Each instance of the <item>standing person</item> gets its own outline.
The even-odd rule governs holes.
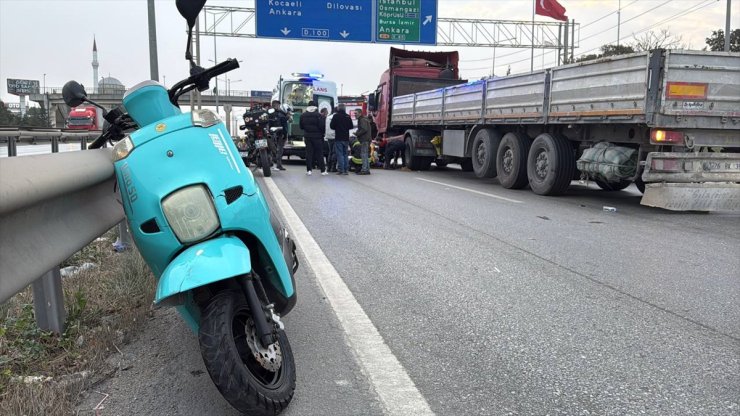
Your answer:
[[[288,123],[289,115],[284,110],[280,108],[280,101],[276,100],[272,100],[272,107],[275,111],[275,118],[277,126],[282,127],[282,131],[276,135],[276,163],[277,169],[282,171],[286,170],[282,165],[282,161],[285,143],[286,143],[288,131]]]
[[[316,161],[322,175],[327,175],[325,168],[322,152],[324,132],[325,125],[319,112],[317,111],[316,102],[312,100],[306,109],[306,111],[301,114],[299,124],[300,128],[304,131],[304,140],[306,147],[306,159],[307,175],[312,175],[312,169]]]
[[[326,107],[321,107],[319,111],[321,118],[321,122],[324,127],[323,133],[324,132],[320,156],[322,160],[329,154],[326,136],[326,120],[329,114],[329,109]],[[325,160],[325,166],[328,173],[328,160]]]
[[[371,127],[371,140],[376,140],[378,132],[377,125],[374,120],[373,116],[370,114],[368,114],[368,119],[370,123]]]
[[[363,115],[361,109],[356,109],[355,113],[358,128],[355,134],[361,144],[362,170],[356,174],[363,175],[370,175],[369,156],[369,150],[371,138],[371,124],[369,119]]]
[[[327,160],[326,158],[327,168],[327,172],[337,172],[337,164],[335,144],[335,131],[331,127],[331,121],[336,113],[336,109],[326,118],[325,125],[325,134],[324,138],[328,145]]]
[[[345,104],[339,104],[336,109],[336,113],[332,117],[330,123],[330,128],[334,130],[335,134],[335,148],[337,163],[337,173],[341,175],[348,175],[348,160],[349,156],[348,152],[349,148],[349,131],[354,128],[351,117],[346,113]]]

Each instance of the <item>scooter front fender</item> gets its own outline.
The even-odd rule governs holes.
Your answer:
[[[232,236],[221,236],[189,247],[173,259],[168,265],[159,280],[155,300],[157,304],[174,295],[187,292],[192,289],[237,276],[249,273],[252,269],[249,248],[239,239]]]

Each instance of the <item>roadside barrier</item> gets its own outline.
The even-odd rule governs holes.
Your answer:
[[[114,193],[114,172],[111,160],[111,148],[90,151],[57,153],[59,140],[79,140],[81,149],[86,149],[88,140],[97,136],[100,132],[71,133],[58,130],[36,131],[0,129],[0,140],[7,140],[8,158],[0,158],[0,304],[29,285],[33,285],[35,315],[40,329],[63,333],[66,314],[64,308],[59,264],[118,223],[122,241],[129,241],[122,207]],[[18,140],[51,141],[53,153],[16,157]]]

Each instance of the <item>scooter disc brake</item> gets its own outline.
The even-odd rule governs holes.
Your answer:
[[[275,342],[269,345],[265,349],[262,345],[257,334],[253,321],[249,319],[246,327],[247,343],[256,361],[265,369],[272,372],[276,372],[280,369],[282,362],[282,352],[279,343]]]

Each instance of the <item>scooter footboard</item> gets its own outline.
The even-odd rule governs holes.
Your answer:
[[[232,236],[222,236],[189,247],[172,260],[161,276],[158,283],[155,300],[157,304],[172,296],[222,280],[249,273],[252,269],[249,248],[239,239]]]

